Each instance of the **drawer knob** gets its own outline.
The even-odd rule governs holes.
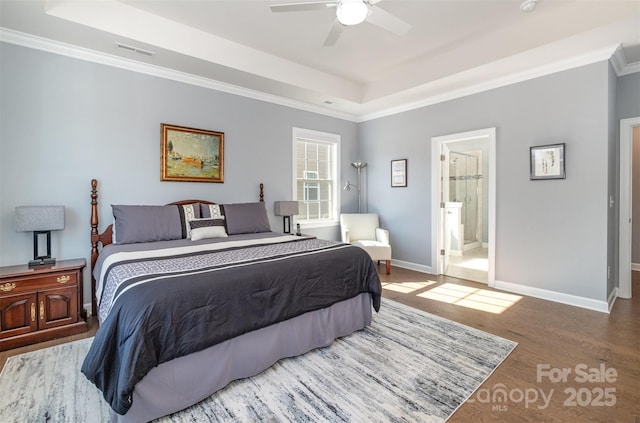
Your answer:
[[[8,282],[0,286],[0,290],[4,292],[9,292],[16,288],[16,285],[17,284]]]
[[[72,278],[68,275],[65,275],[57,277],[57,282],[60,283],[65,283],[67,282]]]

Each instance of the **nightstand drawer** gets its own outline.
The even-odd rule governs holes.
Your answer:
[[[64,272],[53,275],[41,276],[37,276],[29,278],[20,278],[5,280],[0,283],[0,294],[7,294],[20,293],[42,288],[50,288],[68,286],[77,284],[77,274],[74,272]]]

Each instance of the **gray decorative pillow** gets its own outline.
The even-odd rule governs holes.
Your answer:
[[[191,204],[182,206],[172,205],[163,206],[145,205],[111,205],[115,221],[114,228],[117,235],[117,244],[123,244],[180,239],[189,237],[191,228],[187,221],[200,217],[200,209],[199,204]]]
[[[264,202],[257,202],[255,203],[247,203],[227,204],[223,205],[225,218],[227,226],[227,233],[230,235],[236,234],[251,233],[270,232],[271,230]]]
[[[191,228],[191,240],[195,241],[200,239],[211,238],[228,237],[225,228],[225,223],[224,219],[210,219],[204,218],[202,219],[195,219],[188,222]]]

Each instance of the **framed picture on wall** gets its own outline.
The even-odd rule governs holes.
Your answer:
[[[183,127],[162,123],[161,128],[161,181],[211,182],[218,183],[224,182],[224,133],[220,132]]]
[[[399,160],[391,160],[391,187],[407,187],[407,159],[401,159]]]
[[[530,147],[530,180],[556,179],[566,179],[565,166],[565,143],[554,144]]]

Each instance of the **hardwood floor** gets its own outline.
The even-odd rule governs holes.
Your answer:
[[[471,398],[475,401],[464,403],[448,421],[453,422],[613,422],[640,423],[640,272],[633,272],[633,299],[616,299],[611,315],[529,297],[523,297],[498,314],[468,307],[486,308],[495,311],[506,306],[515,299],[509,296],[503,297],[485,285],[448,277],[436,277],[394,267],[389,277],[380,272],[385,287],[384,298],[392,299],[417,308],[517,342],[518,346],[496,370]],[[580,382],[585,371],[592,375],[601,366],[609,373],[609,382]],[[558,381],[554,383],[543,373],[546,369],[553,377],[560,369],[570,369],[565,382]],[[507,401],[491,400],[501,386],[508,396]],[[538,365],[547,366],[541,369],[541,380],[538,382]],[[618,373],[614,382],[612,373]]]
[[[459,422],[616,422],[640,423],[640,272],[633,272],[633,291],[636,295],[632,300],[617,299],[610,315],[528,297],[520,297],[490,289],[485,285],[449,277],[438,277],[394,267],[390,275],[385,275],[383,264],[379,269],[384,288],[384,297],[482,330],[518,342],[517,347],[468,401],[462,405],[448,421],[452,423]],[[0,353],[0,368],[4,366],[7,357],[95,335],[97,328],[96,318],[89,320],[89,331],[82,334],[7,351]],[[577,382],[585,371],[594,378],[602,367],[609,379],[602,382]],[[571,369],[565,381],[552,382],[549,376],[556,376],[560,369]],[[501,387],[506,394],[506,401],[491,400]],[[538,365],[548,372],[538,381]]]

